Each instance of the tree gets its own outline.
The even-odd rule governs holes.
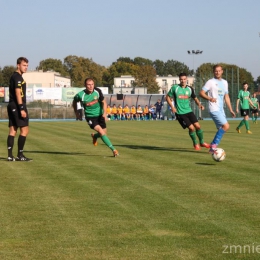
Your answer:
[[[2,83],[1,81],[2,86],[9,86],[9,82],[12,75],[15,70],[16,72],[16,67],[12,66],[5,66],[1,71],[2,77],[1,75],[2,79]]]
[[[189,69],[185,64],[175,60],[168,60],[165,64],[164,68],[164,72],[165,74],[161,76],[173,75],[171,76],[177,76],[181,73],[187,73],[185,74],[190,75],[191,71]]]
[[[129,63],[134,63],[134,62],[131,58],[127,57],[119,57],[117,60],[117,62],[121,62],[119,61]]]
[[[144,66],[139,66],[137,71],[136,72],[133,76],[135,77],[135,86],[142,87],[146,87],[147,89],[147,93],[152,94],[160,93],[159,92],[159,87],[157,82],[156,81],[156,70],[152,67],[154,66],[146,65],[142,65]]]
[[[165,72],[165,63],[162,61],[157,59],[157,61],[156,59],[153,63],[153,67],[155,68],[156,72],[156,74],[160,76],[164,76],[165,75],[164,70]]]
[[[134,64],[136,65],[143,66],[150,65],[148,66],[153,66],[153,64],[152,60],[140,57],[136,57],[135,59],[134,57]]]
[[[47,58],[49,59],[47,59],[40,61],[39,66],[35,68],[38,70],[48,71],[52,71],[59,72],[63,77],[68,76],[69,76],[69,74],[66,67],[63,64],[61,60],[57,59]]]
[[[104,70],[103,78],[103,82],[104,84],[109,86],[113,86],[115,77],[119,77],[123,75],[129,75],[133,76],[136,72],[138,70],[139,66],[135,65],[135,64],[122,61],[116,61],[118,62],[114,62],[110,67],[109,66],[105,72]]]
[[[99,65],[92,60],[87,58],[75,56],[76,55],[69,55],[71,56],[67,56],[64,60],[64,65],[66,68],[69,74],[74,86],[83,87],[85,78],[90,77],[91,77],[95,80],[96,84],[96,86],[98,86],[102,85],[102,78],[103,74],[106,69],[104,66]]]

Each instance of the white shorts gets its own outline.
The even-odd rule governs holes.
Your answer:
[[[214,122],[217,128],[218,129],[223,126],[223,125],[227,123],[226,115],[225,115],[224,111],[213,111],[215,112],[210,112],[210,115]]]

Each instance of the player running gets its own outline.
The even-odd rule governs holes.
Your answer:
[[[194,150],[200,150],[200,147],[210,148],[210,145],[204,142],[203,136],[203,132],[197,119],[191,108],[190,103],[190,98],[192,98],[200,109],[204,110],[204,107],[197,98],[193,88],[187,85],[187,77],[186,73],[181,73],[179,76],[180,84],[172,86],[166,97],[166,100],[172,111],[175,114],[178,121],[183,128],[183,129],[188,128],[189,130],[189,135],[193,142]],[[199,144],[198,144],[196,136],[199,138]],[[174,101],[173,104],[171,97]]]
[[[84,110],[86,120],[90,128],[95,130],[97,132],[96,134],[92,133],[91,135],[93,140],[93,145],[97,147],[97,139],[100,137],[105,144],[112,150],[114,158],[119,155],[119,154],[112,144],[107,136],[106,122],[107,118],[106,114],[107,104],[104,98],[102,91],[94,86],[94,80],[91,78],[86,78],[84,82],[86,89],[81,91],[74,96],[73,105],[74,110],[76,117],[78,117],[77,108],[77,102],[79,101],[82,103]]]

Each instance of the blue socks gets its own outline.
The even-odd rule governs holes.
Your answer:
[[[213,144],[218,145],[220,142],[225,132],[223,129],[224,128],[220,128],[217,132],[211,144]]]

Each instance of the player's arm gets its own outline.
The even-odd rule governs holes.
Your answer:
[[[232,115],[232,117],[235,117],[236,115],[232,108],[229,95],[227,92],[224,96],[225,102],[229,110]]]
[[[103,99],[101,103],[102,104],[103,112],[103,116],[105,119],[106,121],[107,119],[107,113],[106,115],[107,107],[107,103],[105,99]]]
[[[199,109],[204,110],[204,107],[201,103],[197,97],[195,97],[194,100],[197,105],[199,108]]]
[[[78,120],[82,120],[82,116],[81,118],[79,111],[77,109],[77,101],[74,99],[77,97],[74,97],[72,105],[74,110],[75,115]]]
[[[237,99],[236,104],[236,111],[238,114],[239,110],[239,107],[240,99]]]
[[[253,103],[251,99],[249,97],[249,102],[250,106],[254,109],[258,109],[257,108]]]
[[[199,96],[206,100],[210,101],[211,102],[215,102],[218,100],[215,98],[209,97],[206,92],[206,91],[202,89],[201,91],[200,89]]]
[[[169,106],[170,106],[173,113],[176,113],[176,109],[172,102],[171,97],[168,95],[166,95],[166,100]]]
[[[23,109],[25,109],[23,103],[21,93],[21,88],[17,87],[16,89],[15,87],[15,92],[16,98],[19,108],[21,115],[22,118],[26,118],[27,116],[27,114],[25,110]]]

